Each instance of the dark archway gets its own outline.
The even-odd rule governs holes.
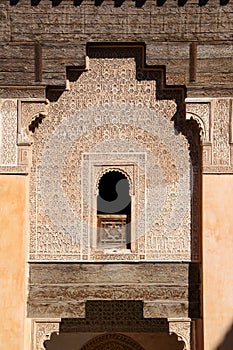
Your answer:
[[[103,334],[105,335],[98,336],[91,340],[86,344],[83,346],[81,350],[111,350],[109,349],[116,350],[144,350],[136,341],[129,337],[122,334]]]

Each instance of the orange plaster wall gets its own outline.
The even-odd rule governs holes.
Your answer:
[[[205,175],[203,179],[203,264],[204,310],[204,350],[233,350],[233,175]]]
[[[0,175],[0,279],[1,283],[0,290],[0,349],[23,350],[24,323],[25,293],[24,289],[25,273],[25,249],[24,236],[25,216],[26,176],[8,175]]]

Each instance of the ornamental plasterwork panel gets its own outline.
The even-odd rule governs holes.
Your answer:
[[[183,350],[190,350],[191,346],[190,344],[191,334],[191,324],[190,320],[180,319],[168,319],[169,323],[169,332],[170,334],[174,333],[178,336],[178,340],[184,342],[185,346],[184,346]]]
[[[47,114],[47,110],[48,100],[42,99],[29,99],[25,100],[22,100],[18,101],[18,144],[21,145],[31,145],[30,130],[37,126],[32,125],[34,121],[36,125],[36,119],[40,118],[41,116],[41,121]],[[40,122],[38,119],[38,123]]]
[[[45,350],[44,343],[45,341],[50,339],[53,332],[54,333],[58,334],[59,333],[60,319],[47,319],[45,320],[33,320],[33,325],[32,329],[33,335],[32,337],[33,341],[33,350]]]
[[[82,164],[81,162],[82,173],[81,177],[82,187],[81,193],[85,203],[82,207],[82,223],[83,255],[88,254],[88,259],[93,260],[98,260],[98,257],[109,259],[123,259],[131,260],[145,258],[145,237],[144,232],[146,232],[146,214],[145,191],[146,187],[145,170],[145,165],[146,153],[133,152],[123,153],[118,152],[104,153],[84,153],[82,157]],[[96,248],[96,233],[97,229],[96,224],[97,201],[96,201],[98,190],[98,182],[101,176],[105,173],[112,170],[119,171],[126,175],[130,184],[130,192],[132,209],[131,216],[131,252],[113,249],[109,249],[101,250]]]
[[[195,119],[199,125],[202,139],[202,155],[203,173],[233,173],[233,157],[232,134],[233,136],[232,124],[233,117],[232,106],[233,100],[229,98],[208,99],[205,98],[201,99],[187,99],[186,106],[186,119]]]
[[[32,135],[36,129],[45,117],[47,113],[47,107],[48,101],[44,99],[26,99],[18,101],[18,114],[17,133],[18,155],[18,165],[31,166],[31,150],[29,146],[32,144],[33,140]]]
[[[212,165],[212,130],[211,117],[212,113],[211,112],[213,108],[213,104],[210,99],[196,100],[189,99],[186,103],[186,119],[192,119],[196,120],[198,124],[200,129],[200,133],[202,144],[202,165]]]
[[[0,99],[0,166],[17,166],[17,142],[16,138],[17,132],[17,101],[12,99]]]
[[[211,119],[210,121],[211,115],[211,102],[204,102],[198,101],[200,102],[195,101],[197,102],[187,102],[186,105],[186,118],[188,119],[192,118],[196,120],[201,128],[202,140],[203,143],[207,143],[211,141]]]
[[[213,164],[218,165],[229,166],[230,164],[230,122],[231,112],[230,107],[231,103],[230,99],[219,99],[214,102],[213,125]]]
[[[58,101],[52,102],[47,106],[48,114],[34,134],[34,139],[30,185],[31,221],[30,260],[85,260],[91,258],[97,260],[125,260],[134,258],[134,254],[119,255],[90,253],[89,236],[83,230],[83,223],[91,224],[89,214],[94,208],[88,208],[89,199],[84,202],[83,183],[83,154],[95,154],[96,169],[101,166],[101,160],[105,154],[113,154],[112,159],[121,166],[123,158],[120,154],[131,154],[124,157],[125,166],[129,165],[125,172],[130,171],[133,157],[139,183],[134,196],[138,198],[137,211],[140,215],[137,224],[138,228],[137,239],[138,253],[141,259],[154,260],[190,260],[196,238],[191,236],[191,227],[192,169],[189,153],[189,144],[185,137],[174,130],[174,124],[171,120],[176,110],[176,104],[173,100],[157,101],[155,80],[137,80],[134,58],[91,58],[89,70],[80,75],[78,80],[70,82],[70,90],[63,93]],[[87,173],[95,187],[94,177],[99,175],[88,168]],[[143,167],[137,158],[137,154],[144,154]],[[107,166],[112,166],[110,157]]]

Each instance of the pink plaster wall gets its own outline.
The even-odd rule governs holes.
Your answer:
[[[25,253],[24,236],[25,214],[25,189],[26,179],[24,176],[6,175],[1,175],[0,178],[0,313],[0,349],[19,350],[24,349],[23,343],[24,329],[24,309],[25,295],[24,291],[25,271]]]
[[[203,178],[203,270],[204,322],[204,350],[233,350],[233,175],[205,175]]]

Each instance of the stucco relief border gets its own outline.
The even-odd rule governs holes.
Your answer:
[[[31,165],[31,149],[30,147],[33,142],[33,138],[32,136],[35,130],[47,115],[47,108],[50,102],[46,99],[30,98],[18,100],[17,105],[18,122],[17,129],[17,135],[18,157],[18,165],[29,166]]]
[[[202,174],[233,174],[233,99],[229,98],[220,98],[186,98],[186,119],[192,119],[196,120],[199,126],[202,145]],[[218,164],[218,160],[216,156],[220,157],[221,147],[228,149],[228,153],[226,152],[225,157],[226,159],[225,164]],[[224,115],[220,114],[224,112],[218,110],[218,103],[222,103],[225,101],[229,103],[229,108],[226,108]],[[224,133],[228,129],[228,134],[221,134],[221,130],[219,131],[220,135],[216,135],[215,131],[220,129],[222,128]],[[209,105],[209,119],[208,116],[208,112],[206,108],[204,108],[205,105]],[[205,114],[203,119],[203,113]]]
[[[212,164],[213,159],[212,158],[212,147],[213,131],[212,125],[213,103],[213,99],[207,98],[203,98],[199,99],[195,98],[188,98],[184,101],[186,101],[186,119],[195,119],[198,124],[200,129],[200,135],[202,146],[202,162],[203,166],[207,166]]]
[[[11,122],[9,125],[9,129],[4,130],[4,137],[11,143],[3,144],[2,148],[3,147],[8,148],[11,152],[5,152],[8,156],[12,157],[12,152],[15,147],[16,154],[15,158],[16,162],[11,164],[10,165],[8,161],[0,166],[0,174],[26,174],[29,172],[29,168],[31,164],[31,150],[30,146],[33,142],[33,138],[32,135],[35,129],[42,120],[47,114],[47,106],[50,102],[44,98],[31,98],[19,99],[13,98],[15,99],[0,99],[6,101],[15,101],[15,117],[16,119],[15,130]]]
[[[0,173],[1,175],[8,174],[23,175],[27,175],[29,171],[27,166],[19,165],[17,166],[0,166]]]
[[[17,99],[0,99],[0,162],[1,166],[13,167],[17,166],[17,145],[16,141],[17,125]]]
[[[50,340],[53,333],[59,334],[61,318],[53,318],[49,319],[32,319],[32,345],[31,350],[46,350],[44,345],[45,341]],[[191,319],[187,318],[168,318],[169,326],[169,333],[170,335],[174,334],[178,337],[178,341],[183,342],[184,346],[183,350],[191,350]],[[93,339],[95,344],[95,342],[98,337]],[[86,345],[90,345],[86,344],[84,347],[86,350]],[[92,340],[91,344],[93,344]]]
[[[51,319],[33,319],[32,322],[32,346],[31,350],[45,350],[44,343],[45,341],[50,339],[53,332],[59,334],[59,330],[61,319],[59,318],[53,318]]]
[[[168,318],[169,326],[169,333],[172,334],[176,334],[178,337],[178,341],[183,341],[185,345],[183,350],[191,350],[191,319],[189,318]]]
[[[117,170],[126,174],[129,180],[131,193],[132,217],[131,223],[132,241],[133,241],[132,248],[129,259],[134,258],[145,258],[145,244],[142,244],[142,236],[139,241],[138,239],[141,235],[138,231],[137,226],[134,222],[134,218],[141,216],[140,222],[145,224],[140,229],[145,235],[146,229],[146,205],[145,201],[146,193],[146,157],[145,153],[135,153],[130,152],[126,153],[84,153],[82,156],[82,198],[84,198],[84,192],[90,200],[90,205],[86,206],[85,203],[82,207],[82,212],[83,222],[87,221],[89,225],[83,225],[82,232],[83,247],[87,246],[86,243],[88,241],[89,251],[83,251],[83,257],[88,256],[88,259],[103,260],[112,260],[108,255],[101,251],[94,251],[95,244],[96,228],[95,229],[96,216],[94,212],[96,204],[95,203],[96,197],[98,190],[98,182],[101,176],[108,171]],[[145,181],[140,181],[138,180],[143,177]]]

